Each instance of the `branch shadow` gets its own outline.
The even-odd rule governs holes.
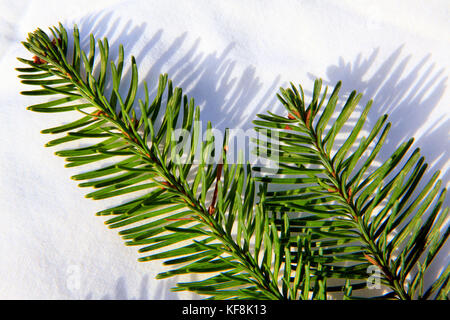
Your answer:
[[[328,66],[325,84],[333,87],[340,79],[342,83],[341,95],[345,100],[353,89],[364,94],[359,106],[363,106],[372,98],[373,105],[368,117],[368,127],[373,126],[382,115],[387,114],[388,120],[392,125],[386,142],[379,155],[381,161],[387,160],[400,144],[415,136],[414,147],[419,147],[429,165],[423,180],[428,180],[437,170],[442,170],[440,177],[444,186],[448,184],[450,174],[447,164],[450,154],[450,141],[448,137],[450,122],[448,118],[442,118],[434,121],[432,127],[423,133],[419,134],[425,121],[429,120],[433,109],[437,107],[446,89],[447,78],[443,69],[438,69],[431,59],[431,53],[424,57],[417,63],[411,66],[409,62],[413,56],[402,54],[403,46],[400,46],[384,61],[375,68],[374,64],[379,54],[379,48],[373,50],[367,59],[360,54],[351,62],[347,62],[341,57],[336,65]],[[311,73],[310,78],[316,78]],[[449,204],[448,198],[445,205]]]
[[[150,41],[145,44],[136,55],[133,51],[134,44],[141,40],[143,34],[148,33],[146,22],[136,26],[129,19],[120,30],[116,27],[121,23],[120,18],[113,18],[112,12],[95,13],[85,17],[78,23],[81,37],[80,41],[83,50],[89,51],[89,35],[86,30],[93,34],[97,39],[103,38],[114,39],[109,43],[110,49],[110,60],[115,60],[118,55],[119,44],[123,44],[125,55],[133,54],[138,62],[149,58],[152,50],[157,46],[163,46],[164,50],[152,64],[150,70],[140,77],[140,82],[137,97],[143,97],[143,82],[149,83],[150,98],[154,96],[157,89],[155,85],[160,74],[167,73],[174,85],[182,88],[189,97],[194,97],[196,104],[201,107],[201,117],[202,121],[213,120],[213,126],[222,131],[227,127],[249,129],[256,113],[264,107],[272,105],[277,101],[274,92],[280,83],[281,76],[276,76],[269,85],[265,86],[263,82],[258,76],[254,66],[249,65],[242,70],[238,70],[237,63],[229,56],[236,44],[230,43],[220,52],[215,51],[210,53],[202,52],[200,46],[202,40],[199,36],[193,41],[188,39],[188,31],[183,33],[169,42],[164,37],[164,29],[154,30]],[[127,84],[131,78],[131,69],[125,60],[122,84]],[[177,57],[181,51],[183,56]]]

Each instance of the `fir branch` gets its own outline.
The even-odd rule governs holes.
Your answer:
[[[269,217],[261,206],[248,205],[250,197],[257,197],[251,170],[227,163],[225,153],[221,156],[225,162],[214,165],[203,161],[212,151],[217,152],[212,146],[214,139],[210,134],[200,145],[202,162],[193,170],[192,161],[197,148],[199,108],[183,94],[181,88],[174,88],[166,74],[160,77],[155,99],[151,103],[145,83],[145,101],[136,98],[138,82],[138,70],[135,59],[131,58],[131,79],[125,99],[119,92],[123,67],[123,49],[120,45],[118,63],[111,62],[108,68],[109,47],[106,39],[97,43],[100,54],[100,70],[97,75],[93,73],[95,62],[95,39],[91,34],[89,56],[81,48],[78,28],[74,27],[72,61],[68,61],[68,48],[69,36],[61,23],[58,28],[50,28],[53,39],[39,29],[29,35],[24,45],[34,56],[32,60],[17,58],[29,68],[18,68],[23,83],[39,85],[41,89],[21,92],[28,95],[56,95],[54,100],[30,106],[29,110],[48,113],[72,111],[81,113],[83,117],[68,124],[43,130],[43,133],[68,133],[63,137],[50,141],[46,146],[53,146],[80,139],[103,138],[102,142],[81,148],[57,151],[57,155],[66,157],[68,167],[90,164],[109,158],[122,157],[115,164],[76,175],[73,180],[89,180],[80,184],[81,187],[94,187],[100,190],[87,194],[88,198],[101,199],[132,193],[139,190],[148,190],[147,194],[116,207],[100,211],[98,215],[116,215],[105,223],[112,228],[126,227],[146,220],[150,222],[119,231],[129,245],[145,246],[138,251],[166,250],[138,259],[144,261],[164,258],[167,265],[189,264],[158,275],[159,278],[194,272],[217,274],[209,280],[208,290],[195,284],[181,284],[177,289],[186,289],[218,298],[287,299],[279,289],[277,272],[272,271],[271,256],[275,255],[280,260],[277,250],[284,250],[278,243],[278,232],[259,229],[269,225]],[[189,154],[190,162],[183,164],[178,163],[172,151],[174,144],[172,134],[179,119],[183,122],[182,127],[193,135],[192,147]],[[265,249],[263,261],[258,260],[259,251],[250,251],[250,243],[254,236],[246,223],[251,225],[259,241],[274,249]],[[157,131],[156,125],[165,92],[167,97],[161,125]],[[105,89],[108,69],[112,80],[112,94],[106,98]],[[191,238],[193,242],[180,248],[168,249],[172,246]],[[235,225],[239,231],[240,240],[231,235]],[[206,194],[213,189],[213,200],[208,204]],[[139,105],[140,117],[136,116],[135,105]],[[195,177],[191,184],[188,180],[189,174]],[[221,175],[227,181],[221,182]],[[85,111],[86,107],[95,110]]]
[[[387,115],[382,116],[376,123],[367,137],[358,139],[373,101],[368,102],[345,141],[334,150],[336,136],[354,111],[361,97],[355,91],[351,93],[335,121],[328,125],[338,101],[338,94],[341,84],[336,85],[321,114],[320,110],[325,101],[327,90],[321,95],[321,81],[316,79],[311,102],[307,107],[301,86],[297,89],[294,85],[281,91],[279,98],[288,111],[288,116],[283,118],[273,116],[259,115],[262,120],[254,121],[257,126],[286,130],[280,133],[280,144],[276,148],[283,151],[278,175],[258,178],[268,184],[290,183],[288,179],[279,175],[292,174],[309,178],[296,178],[292,182],[305,184],[268,194],[265,205],[268,209],[286,215],[291,214],[291,224],[293,233],[311,232],[319,244],[317,249],[328,252],[327,264],[316,267],[313,273],[327,275],[333,278],[347,280],[360,278],[370,264],[382,271],[381,282],[392,290],[385,298],[394,296],[400,299],[429,298],[433,292],[436,298],[448,298],[450,265],[446,267],[438,278],[424,294],[422,289],[425,272],[449,236],[449,227],[442,231],[449,208],[442,209],[446,190],[440,190],[441,184],[437,172],[415,198],[413,194],[427,167],[417,148],[401,168],[400,161],[406,154],[413,141],[412,139],[401,145],[383,165],[374,169],[372,164],[385,140],[390,124],[386,123]],[[337,262],[357,262],[338,272]],[[372,145],[372,149],[367,159],[363,160],[363,154]],[[345,290],[348,298],[351,285],[347,281]],[[291,212],[297,212],[305,217],[293,217]],[[344,256],[338,253],[346,248],[350,248]],[[308,154],[310,161],[302,155]],[[335,247],[339,242],[343,247]],[[351,146],[356,151],[350,152]]]

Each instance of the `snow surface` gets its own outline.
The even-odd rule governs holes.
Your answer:
[[[21,65],[15,58],[29,56],[21,44],[28,32],[62,22],[70,31],[74,23],[78,24],[83,40],[91,32],[98,38],[108,37],[112,58],[116,57],[119,42],[124,45],[127,58],[134,54],[138,63],[140,78],[152,85],[160,73],[165,72],[202,107],[202,120],[210,120],[218,128],[250,128],[256,113],[281,109],[275,98],[278,87],[292,82],[301,84],[309,94],[316,76],[322,78],[325,84],[332,86],[342,79],[344,95],[355,89],[364,93],[363,103],[373,97],[375,104],[368,119],[372,124],[380,114],[388,113],[393,124],[384,158],[399,143],[412,136],[416,137],[415,144],[427,158],[432,171],[440,169],[446,186],[449,179],[449,119],[450,93],[447,87],[450,64],[450,6],[448,0],[360,1],[305,0],[301,1],[175,1],[171,0],[149,1],[14,1],[2,0],[0,4],[0,96],[2,101],[0,115],[0,213],[2,228],[0,235],[0,299],[179,299],[198,298],[188,293],[173,293],[168,290],[175,285],[177,279],[155,280],[156,274],[166,269],[159,262],[137,263],[137,248],[124,246],[116,231],[108,229],[94,213],[113,204],[116,200],[93,201],[84,197],[86,190],[79,187],[70,177],[84,168],[65,169],[63,159],[53,155],[54,150],[42,147],[51,138],[38,132],[67,120],[64,116],[50,116],[26,111],[26,106],[36,103],[36,98],[19,95],[25,86],[19,82],[15,68]],[[434,268],[438,273],[448,262],[448,244]]]

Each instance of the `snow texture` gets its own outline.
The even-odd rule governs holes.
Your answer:
[[[20,43],[28,32],[62,22],[69,31],[76,22],[87,49],[86,37],[91,33],[99,39],[108,37],[112,58],[117,57],[118,44],[123,43],[128,62],[131,55],[136,57],[141,81],[145,80],[152,86],[160,73],[167,72],[177,86],[181,86],[202,107],[202,121],[211,120],[216,128],[250,128],[256,113],[282,110],[275,97],[278,88],[291,82],[301,83],[309,95],[315,78],[320,77],[328,86],[334,86],[339,79],[343,81],[343,97],[354,89],[365,94],[360,105],[372,98],[375,102],[368,119],[372,125],[381,114],[388,113],[393,126],[382,157],[386,158],[398,144],[412,136],[416,138],[414,146],[419,147],[430,165],[429,178],[434,170],[441,170],[444,186],[449,184],[449,119],[450,93],[447,87],[450,65],[450,6],[448,0],[405,0],[353,1],[349,0],[253,1],[111,1],[14,1],[2,0],[0,4],[0,96],[2,100],[0,114],[0,213],[2,228],[0,235],[0,299],[180,299],[199,298],[188,293],[173,293],[168,290],[175,285],[177,279],[155,280],[156,274],[167,269],[159,262],[139,263],[137,249],[125,246],[115,230],[108,229],[94,213],[113,204],[118,200],[93,201],[83,197],[87,192],[69,178],[84,168],[64,169],[64,160],[54,155],[54,150],[42,147],[51,138],[38,132],[68,120],[69,115],[53,116],[26,111],[26,106],[37,103],[36,97],[23,96],[18,93],[26,88],[18,79],[14,67],[21,66],[15,58],[29,55]],[[448,244],[433,267],[437,274],[448,262]],[[125,70],[125,79],[130,76],[128,63]]]

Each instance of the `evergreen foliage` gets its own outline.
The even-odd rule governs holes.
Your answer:
[[[447,239],[449,230],[445,225],[448,208],[442,208],[445,193],[436,173],[420,192],[416,190],[427,166],[416,149],[403,165],[400,160],[406,156],[412,140],[402,144],[384,164],[374,168],[374,162],[390,128],[386,116],[381,117],[366,137],[360,137],[371,103],[364,109],[348,137],[338,145],[337,136],[353,113],[361,97],[353,91],[340,112],[335,111],[338,101],[339,83],[329,97],[321,89],[321,80],[315,82],[312,100],[307,106],[301,86],[282,89],[279,98],[288,110],[288,117],[273,114],[259,115],[255,129],[262,134],[278,136],[278,143],[257,140],[259,154],[279,154],[279,170],[274,174],[264,174],[265,168],[234,163],[227,158],[227,134],[218,149],[209,122],[205,138],[200,136],[200,109],[163,73],[155,87],[155,97],[151,100],[146,82],[144,99],[138,99],[138,69],[135,59],[131,58],[131,80],[123,84],[124,52],[120,45],[117,62],[109,61],[109,46],[106,38],[97,42],[91,34],[88,53],[83,51],[77,26],[71,37],[60,23],[47,34],[38,28],[22,44],[35,56],[31,59],[17,58],[27,66],[18,68],[22,82],[36,87],[21,94],[50,96],[51,100],[28,106],[29,110],[46,113],[71,112],[79,118],[69,123],[43,130],[44,134],[64,134],[46,143],[49,148],[82,141],[85,146],[58,150],[56,154],[66,159],[68,167],[89,166],[89,170],[71,177],[81,186],[96,189],[85,196],[94,200],[120,196],[127,200],[117,206],[99,211],[97,215],[111,217],[105,222],[110,228],[117,229],[127,245],[139,247],[140,261],[162,260],[171,269],[160,274],[158,278],[194,273],[205,273],[205,279],[177,284],[173,290],[189,290],[213,299],[326,299],[332,292],[342,292],[345,298],[353,299],[353,292],[367,287],[368,268],[374,266],[380,270],[380,281],[390,292],[379,298],[412,299],[448,299],[450,266],[446,267],[430,287],[424,286],[424,279],[432,262]],[[179,161],[184,152],[176,149],[175,132],[181,128],[193,138],[183,161]],[[92,169],[91,164],[109,162],[107,166]],[[220,154],[221,161],[215,162],[210,159]],[[199,163],[192,161],[199,155]],[[362,157],[369,150],[370,156]]]

